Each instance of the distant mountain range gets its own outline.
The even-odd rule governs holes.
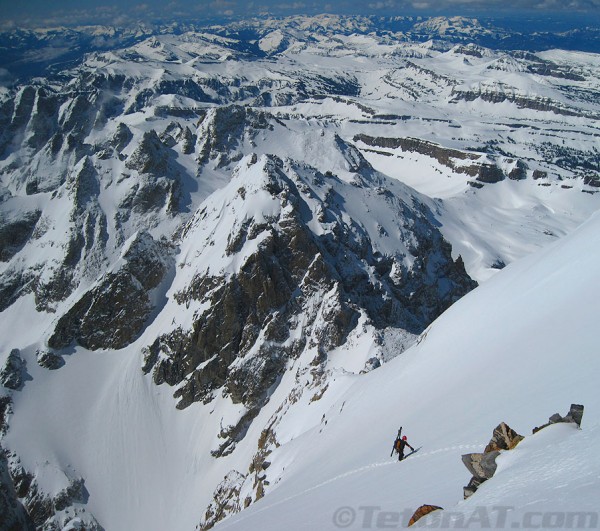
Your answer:
[[[548,22],[542,17],[504,17],[492,18],[397,16],[390,17],[321,15],[313,17],[293,16],[283,18],[266,17],[217,23],[211,22],[178,21],[162,24],[141,23],[133,26],[92,26],[37,28],[18,28],[0,32],[0,69],[6,69],[0,81],[5,84],[18,78],[23,79],[31,76],[55,74],[82,61],[86,54],[96,51],[105,51],[130,46],[153,35],[180,34],[191,31],[207,31],[237,39],[240,48],[258,57],[265,55],[258,42],[272,28],[289,31],[317,31],[323,34],[374,34],[402,40],[423,42],[432,39],[453,43],[472,43],[496,49],[540,51],[554,48],[592,52],[600,52],[600,22],[593,17],[587,19],[565,15],[560,22]]]

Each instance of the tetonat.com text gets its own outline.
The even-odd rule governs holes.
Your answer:
[[[479,506],[468,514],[443,510],[436,511],[416,522],[412,527],[430,529],[528,529],[535,530],[598,529],[600,521],[599,512],[579,511],[532,511],[516,514],[513,506],[495,506],[491,507]],[[396,529],[406,527],[415,510],[407,509],[400,512],[396,511],[387,511],[378,506],[362,506],[356,507],[344,506],[337,509],[333,514],[332,520],[335,527],[341,529]]]

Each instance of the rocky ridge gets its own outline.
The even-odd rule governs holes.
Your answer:
[[[274,383],[289,358],[297,357],[306,348],[315,349],[315,364],[324,363],[328,351],[341,345],[363,314],[375,328],[399,327],[418,335],[429,321],[475,285],[466,275],[462,263],[451,260],[450,249],[430,222],[432,214],[415,197],[407,198],[405,189],[394,193],[397,186],[374,173],[366,162],[350,184],[332,175],[324,175],[309,166],[271,156],[258,160],[253,155],[241,161],[233,180],[224,190],[225,197],[220,204],[206,203],[182,231],[181,247],[200,258],[200,263],[217,262],[194,273],[190,282],[175,294],[176,303],[189,307],[191,303],[207,309],[195,315],[192,330],[177,329],[158,338],[147,350],[145,370],[152,370],[156,383],[183,384],[175,395],[182,398],[179,407],[185,407],[195,400],[210,400],[222,385],[235,403],[242,402],[251,409],[261,404],[264,392]],[[370,208],[382,202],[389,219],[363,225],[358,216],[346,219],[341,203],[352,203]],[[237,213],[226,236],[214,229],[225,210]],[[251,204],[263,205],[270,214],[252,210]],[[302,322],[302,333],[294,339],[290,334]],[[193,263],[183,262],[180,267],[195,269]]]

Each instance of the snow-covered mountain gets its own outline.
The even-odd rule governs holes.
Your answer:
[[[347,391],[332,397],[320,424],[302,435],[286,434],[292,440],[271,453],[265,475],[274,487],[271,495],[215,529],[248,530],[369,528],[377,528],[378,521],[394,528],[406,527],[413,511],[423,504],[433,504],[446,509],[429,517],[426,527],[447,529],[464,528],[593,528],[598,526],[597,497],[600,467],[596,453],[600,422],[596,377],[598,373],[597,342],[593,323],[599,293],[597,281],[600,218],[597,214],[573,234],[511,266],[455,304],[422,335],[418,344],[380,369],[355,379]],[[515,449],[501,453],[496,474],[481,486],[474,495],[464,501],[462,486],[468,484],[469,474],[461,461],[461,453],[482,452],[496,425],[503,420],[526,438]],[[531,435],[532,428],[544,423],[550,413],[566,413],[572,401],[586,405],[580,432],[574,424],[558,424]],[[398,424],[419,452],[400,463],[388,456]]]
[[[432,474],[445,473],[444,488],[433,493],[444,506],[458,502],[452,484],[460,468],[445,450],[436,473],[430,462],[437,449],[479,444],[501,419],[521,431],[574,401],[596,408],[587,380],[594,372],[592,361],[579,363],[552,398],[542,385],[564,373],[565,328],[559,319],[545,335],[544,322],[570,304],[580,334],[593,314],[593,290],[583,302],[583,282],[592,283],[595,255],[584,249],[584,240],[593,248],[593,220],[569,237],[600,205],[598,168],[599,56],[577,52],[501,52],[470,43],[414,42],[405,35],[367,33],[369,18],[294,18],[264,22],[249,41],[244,23],[148,37],[128,47],[89,54],[81,65],[0,93],[0,378],[3,386],[0,403],[2,502],[15,525],[64,530],[80,524],[87,529],[205,529],[250,506],[232,525],[280,528],[293,510],[313,513],[318,529],[331,525],[330,509],[348,489],[367,495],[353,481],[368,474],[369,497],[390,496],[393,470],[375,459],[401,421],[424,443],[417,494],[430,490]],[[520,362],[536,368],[549,348],[548,365],[537,379],[530,370],[509,378]],[[584,334],[573,360],[590,358],[591,336]],[[448,31],[448,21],[430,20],[419,31]],[[451,19],[451,27],[478,27],[476,21]],[[582,255],[581,273],[569,257]],[[570,270],[581,284],[568,288]]]
[[[311,39],[314,35],[333,37],[344,35],[376,35],[406,42],[424,42],[434,39],[453,45],[471,43],[494,49],[542,51],[555,48],[596,53],[600,52],[598,18],[591,13],[586,17],[575,10],[558,20],[554,17],[549,20],[534,14],[515,17],[486,17],[481,19],[459,16],[342,16],[331,14],[314,16],[298,15],[277,17],[268,15],[239,19],[194,19],[191,12],[184,18],[148,18],[128,23],[122,19],[120,26],[113,23],[74,26],[71,20],[68,26],[55,25],[35,25],[35,18],[28,19],[29,27],[12,27],[9,23],[0,32],[0,87],[16,78],[25,79],[32,76],[55,74],[80,63],[89,53],[113,50],[135,45],[153,36],[180,35],[191,32],[216,34],[236,40],[238,50],[247,52],[259,58],[281,50],[297,39]]]

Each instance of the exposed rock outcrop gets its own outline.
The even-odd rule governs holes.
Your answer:
[[[534,434],[546,427],[553,424],[558,423],[575,423],[579,428],[581,425],[584,410],[584,406],[577,404],[571,404],[571,406],[568,414],[563,417],[560,414],[556,413],[550,417],[548,423],[533,429]]]
[[[66,529],[76,529],[84,531],[104,531],[93,515],[84,508],[90,496],[81,477],[69,480],[67,486],[54,494],[48,494],[41,489],[34,475],[25,470],[17,456],[13,454],[6,455],[0,448],[0,477],[4,463],[7,473],[0,485],[0,504],[3,490],[7,495],[13,509],[13,514],[19,514],[19,505],[23,508],[21,520],[24,526],[13,529],[41,529],[51,531]],[[10,493],[14,493],[11,502]],[[15,498],[19,504],[15,505]],[[0,523],[2,513],[0,511]]]
[[[450,102],[465,101],[471,102],[480,99],[485,102],[494,103],[501,103],[507,101],[514,104],[518,107],[544,112],[551,112],[558,115],[583,117],[587,114],[546,97],[529,97],[523,94],[516,93],[511,87],[507,87],[505,91],[499,86],[496,90],[492,89],[468,90],[453,89],[453,98]]]
[[[19,499],[19,496],[14,486],[8,471],[8,462],[4,450],[0,446],[0,529],[7,531],[34,531],[36,528],[34,523]]]
[[[8,427],[8,418],[12,413],[12,398],[9,396],[0,396],[0,437],[6,434]]]
[[[501,451],[510,450],[516,447],[524,438],[513,430],[503,422],[494,429],[492,438],[482,453],[475,453],[463,455],[462,460],[464,464],[473,475],[468,485],[464,487],[464,495],[465,499],[473,495],[480,485],[489,479],[494,475],[497,466],[495,460]],[[584,409],[584,405],[572,404],[569,413],[563,417],[557,413],[551,416],[548,423],[533,429],[534,434],[538,431],[552,424],[559,423],[573,423],[580,427]]]
[[[111,144],[119,154],[125,147],[127,147],[133,138],[133,135],[131,131],[128,126],[121,122],[120,122],[117,127],[114,135],[111,140]]]
[[[50,370],[55,370],[61,368],[65,363],[63,357],[51,351],[47,350],[38,350],[36,354],[37,362],[41,367],[46,368]]]
[[[509,179],[514,180],[522,180],[526,179],[527,173],[527,168],[528,170],[527,164],[519,160],[515,165],[510,171],[508,175]]]
[[[147,233],[139,233],[125,250],[122,256],[123,264],[117,269],[105,275],[98,284],[83,295],[64,315],[59,318],[52,335],[48,341],[48,347],[55,349],[64,348],[74,341],[87,348],[94,350],[102,348],[120,349],[129,344],[139,335],[153,307],[148,293],[160,284],[169,267],[169,249],[167,245],[156,241]]]
[[[22,212],[12,219],[5,219],[0,213],[0,262],[7,262],[24,246],[32,234],[41,214],[40,209],[27,212]]]
[[[169,158],[169,149],[161,142],[155,130],[151,130],[144,133],[142,138],[138,146],[128,159],[126,163],[126,167],[133,170],[137,170],[140,173],[146,173],[151,174],[156,177],[166,176],[168,168]]]
[[[240,150],[245,140],[249,141],[262,130],[273,126],[270,122],[273,118],[269,114],[239,105],[229,105],[213,109],[202,117],[197,139],[198,161],[201,166],[213,160],[217,167],[224,167],[233,162],[239,161],[242,156]],[[191,139],[188,134],[188,145]]]
[[[0,372],[0,383],[5,387],[12,390],[17,390],[21,389],[27,379],[31,379],[27,373],[25,360],[22,360],[19,349],[13,349],[9,354],[1,371]]]
[[[409,527],[413,525],[422,518],[432,512],[439,510],[443,510],[443,508],[438,506],[425,504],[419,507],[412,516],[409,521],[408,526]]]
[[[364,134],[360,134],[353,137],[355,142],[360,141],[369,146],[393,149],[402,149],[403,151],[419,153],[434,158],[443,165],[454,168],[456,166],[452,159],[463,160],[478,160],[481,156],[481,154],[467,152],[449,148],[421,139],[408,137],[404,138],[372,137]]]
[[[473,476],[467,486],[463,489],[465,499],[473,495],[480,485],[492,477],[497,469],[496,459],[502,450],[509,450],[514,448],[524,437],[518,434],[503,422],[495,428],[491,439],[483,453],[476,453],[466,454],[462,456],[463,463]]]
[[[520,435],[508,426],[505,422],[501,422],[494,430],[492,438],[484,450],[484,453],[503,450],[510,450],[517,446],[518,443],[524,439],[524,437]]]
[[[490,184],[497,183],[504,180],[505,176],[503,171],[495,165],[491,164],[480,164],[478,172],[476,179],[481,182]]]
[[[213,501],[208,507],[199,527],[200,531],[206,531],[212,528],[227,515],[241,510],[240,499],[240,494],[241,488],[246,476],[236,471],[231,471],[225,477],[215,490],[213,497]]]
[[[129,217],[129,209],[139,215],[149,214],[164,208],[168,214],[176,214],[186,207],[187,197],[183,193],[182,179],[184,179],[185,171],[177,162],[175,152],[161,141],[155,129],[144,133],[140,142],[136,148],[126,161],[126,168],[137,171],[139,175],[129,193],[121,202],[119,208],[126,212],[125,218]]]
[[[414,138],[395,138],[373,137],[363,134],[354,136],[354,142],[359,141],[370,146],[392,149],[401,149],[406,152],[413,152],[432,157],[440,163],[458,173],[474,177],[482,183],[496,183],[502,181],[505,177],[504,172],[494,164],[481,162],[482,155],[478,153],[473,153],[445,147],[425,140]],[[474,161],[470,164],[459,163],[459,161],[470,161]]]
[[[499,451],[491,451],[486,453],[476,453],[466,454],[462,456],[463,463],[476,479],[483,481],[490,479],[494,475],[497,466],[495,460],[500,453]]]

